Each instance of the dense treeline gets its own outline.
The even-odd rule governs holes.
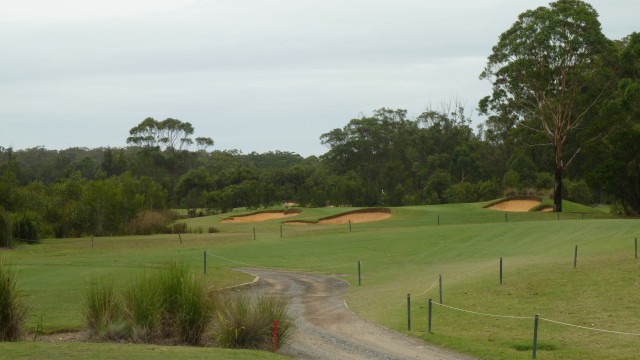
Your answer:
[[[479,110],[487,118],[474,132],[472,120],[458,104],[436,110],[430,109],[410,119],[405,110],[381,108],[370,115],[352,119],[343,127],[331,130],[319,137],[328,150],[324,155],[307,157],[284,151],[245,154],[237,150],[209,150],[215,143],[207,137],[192,138],[195,129],[190,123],[171,118],[161,121],[149,117],[131,129],[126,148],[74,148],[58,151],[40,147],[22,150],[0,147],[0,231],[10,227],[14,238],[35,239],[41,236],[74,236],[158,232],[173,219],[167,209],[187,208],[190,215],[221,213],[237,207],[254,208],[292,204],[303,206],[392,206],[483,201],[506,195],[533,194],[566,198],[583,203],[612,203],[616,212],[632,214],[640,213],[640,33],[614,42],[601,36],[596,12],[580,0],[559,0],[550,7],[523,13],[512,29],[503,35],[481,76],[493,82],[493,94],[480,101]],[[525,42],[529,48],[517,48],[519,31],[535,29],[575,18],[593,28],[583,36],[598,37],[598,43],[582,62],[563,63],[566,54],[556,54],[563,33],[551,38],[552,48],[546,49],[543,41]],[[537,77],[545,80],[572,72],[571,89],[561,77],[539,89]],[[586,56],[587,45],[580,45],[577,56]]]

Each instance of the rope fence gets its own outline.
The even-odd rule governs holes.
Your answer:
[[[439,284],[440,280],[439,279],[435,281],[431,286],[421,293],[415,296],[416,297],[420,297],[426,294],[438,284]]]
[[[539,317],[539,319],[545,321],[556,324],[571,327],[578,328],[592,331],[597,332],[601,332],[615,334],[619,335],[640,336],[640,333],[623,332],[619,331],[601,329],[597,328],[577,325],[558,321],[545,318],[541,317]]]
[[[537,342],[539,326],[539,321],[544,321],[563,326],[586,330],[594,332],[608,333],[610,334],[628,336],[640,336],[640,333],[617,331],[584,326],[563,322],[541,317],[539,315],[529,316],[501,315],[470,310],[437,303],[429,299],[428,312],[428,333],[432,333],[432,321],[433,317],[432,310],[434,304],[443,308],[474,315],[496,318],[500,318],[520,320],[534,320],[533,343],[532,349],[533,359],[536,359],[537,349]],[[408,305],[408,309],[409,325],[411,320],[410,309],[410,302]],[[411,330],[410,325],[408,330]]]
[[[454,310],[467,313],[483,316],[498,318],[516,319],[523,320],[531,320],[535,317],[527,316],[520,316],[504,315],[500,315],[480,312],[469,310],[458,308],[452,306],[436,303],[434,303],[435,305]]]

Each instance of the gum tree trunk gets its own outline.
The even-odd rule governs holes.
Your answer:
[[[554,197],[553,195],[554,201],[554,205],[553,212],[562,212],[562,188],[563,172],[563,168],[560,166],[555,169],[555,176]]]

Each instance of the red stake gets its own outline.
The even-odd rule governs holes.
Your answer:
[[[274,320],[273,331],[273,340],[274,352],[277,352],[278,336],[279,321],[278,320]]]

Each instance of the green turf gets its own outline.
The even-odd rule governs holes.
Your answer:
[[[0,343],[0,359],[29,359],[38,360],[42,359],[57,360],[79,359],[104,360],[134,359],[141,360],[172,360],[176,359],[205,360],[213,359],[224,360],[283,359],[284,357],[275,354],[262,351],[230,350],[198,347],[145,345],[96,343],[56,343],[34,342],[23,342],[19,343]]]
[[[191,228],[216,226],[221,233],[188,234],[167,236],[94,238],[73,239],[47,240],[38,245],[0,252],[0,256],[19,270],[19,283],[29,294],[33,310],[28,321],[28,329],[35,330],[41,317],[45,333],[83,327],[79,309],[86,285],[100,276],[116,274],[123,284],[139,271],[152,271],[172,261],[190,264],[193,272],[203,273],[204,252],[207,252],[207,278],[212,286],[221,287],[251,280],[249,276],[231,269],[240,267],[261,266],[336,274],[353,285],[347,296],[347,304],[358,314],[395,330],[407,332],[406,297],[410,292],[413,300],[413,336],[482,358],[497,359],[530,359],[534,316],[587,327],[640,334],[640,262],[634,258],[634,239],[640,232],[638,220],[608,218],[601,210],[564,202],[565,209],[577,209],[577,213],[507,213],[485,209],[479,204],[466,204],[393,208],[391,218],[383,221],[348,225],[282,225],[283,220],[313,220],[354,209],[348,208],[304,209],[302,214],[284,219],[255,223],[220,223],[230,214],[182,220]],[[637,336],[603,333],[561,325],[541,320],[538,359],[629,359],[640,353]],[[426,334],[427,300],[439,298],[437,282],[440,274],[443,279],[443,296],[445,305],[483,313],[528,317],[524,319],[500,318],[473,314],[436,306],[433,311],[434,333]],[[504,283],[499,285],[498,262],[501,256],[504,260]],[[357,260],[362,264],[362,286],[357,287]],[[576,270],[573,265],[576,244],[579,250]]]

